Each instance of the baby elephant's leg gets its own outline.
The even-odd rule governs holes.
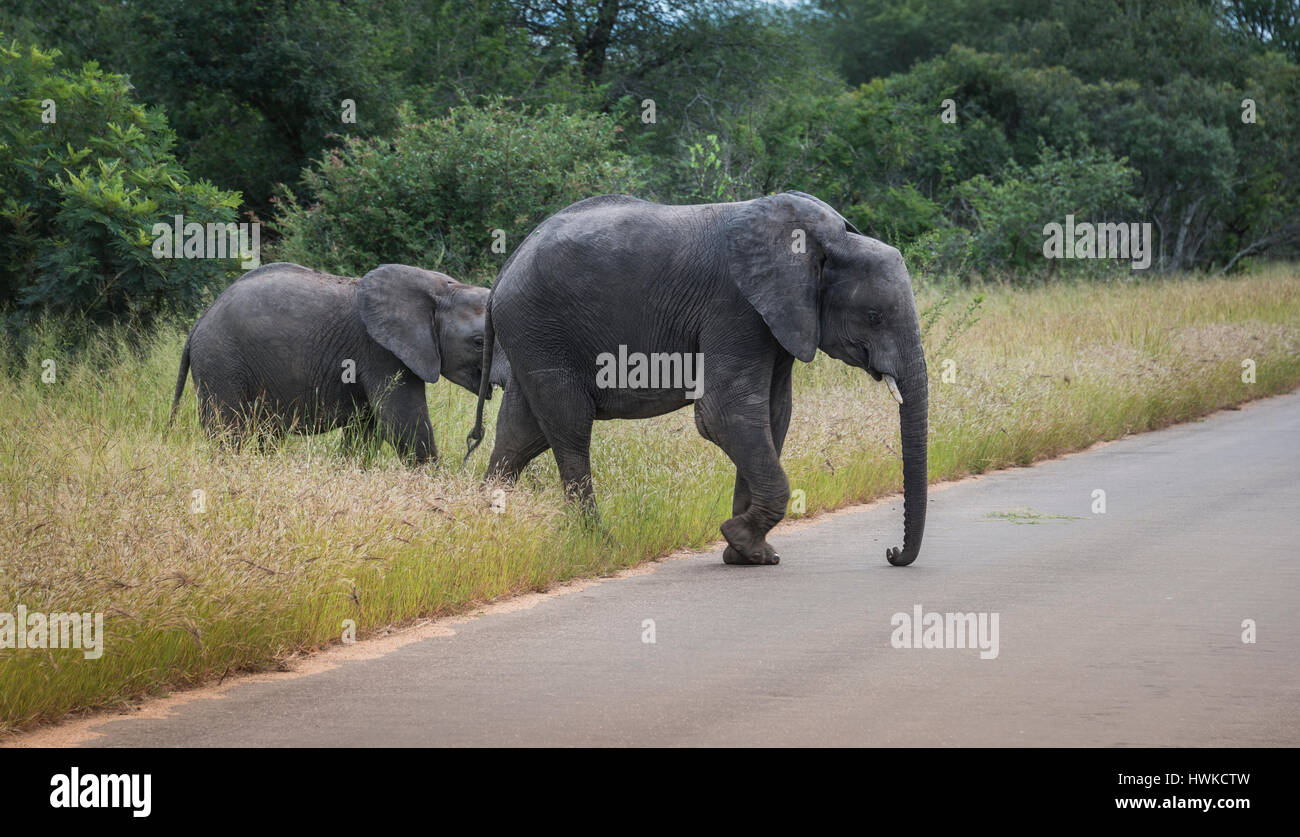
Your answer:
[[[381,436],[394,445],[400,456],[416,465],[431,461],[436,465],[439,459],[425,397],[424,382],[413,375],[407,374],[394,385],[384,389],[372,402],[377,427]]]

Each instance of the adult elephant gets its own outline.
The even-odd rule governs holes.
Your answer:
[[[784,515],[790,487],[778,460],[791,417],[791,370],[794,359],[810,362],[818,349],[885,382],[900,405],[904,468],[904,541],[886,552],[891,565],[908,565],[918,556],[926,515],[928,379],[910,278],[898,250],[863,235],[827,204],[807,194],[789,192],[738,203],[668,206],[624,196],[604,196],[581,201],[548,218],[521,245],[502,269],[489,300],[485,329],[490,345],[494,334],[510,361],[511,378],[500,409],[488,476],[513,481],[530,460],[551,447],[567,492],[595,514],[589,455],[593,419],[645,418],[685,407],[695,394],[677,386],[612,386],[600,367],[612,357],[704,358],[703,385],[694,404],[698,432],[723,449],[737,467],[732,516],[720,526],[728,544],[723,560],[731,564],[775,564],[780,560],[765,536]],[[484,384],[469,450],[481,440]]]
[[[226,289],[194,325],[183,351],[171,413],[173,420],[190,371],[195,379],[201,424],[210,435],[231,434],[238,439],[254,428],[257,432],[313,434],[343,427],[348,447],[371,435],[391,441],[403,457],[418,464],[438,457],[425,397],[425,385],[444,377],[472,392],[479,392],[481,379],[489,398],[492,383],[504,384],[509,372],[502,358],[487,376],[481,375],[487,289],[465,285],[441,273],[403,265],[382,265],[358,280],[319,272],[291,263],[273,263],[251,270]]]

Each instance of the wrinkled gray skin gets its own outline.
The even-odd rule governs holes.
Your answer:
[[[890,564],[909,565],[919,553],[926,513],[928,384],[911,281],[898,250],[861,234],[828,205],[803,193],[793,192],[736,203],[667,207],[624,196],[603,196],[576,203],[543,222],[512,256],[499,275],[489,302],[486,329],[510,358],[511,376],[499,413],[488,475],[512,482],[531,459],[552,448],[567,492],[595,516],[589,453],[593,419],[649,418],[690,404],[682,389],[603,389],[596,386],[597,356],[626,344],[628,352],[703,353],[703,392],[694,409],[698,431],[725,451],[737,468],[732,517],[720,526],[728,544],[723,560],[735,564],[775,564],[780,558],[764,538],[785,513],[790,487],[778,460],[791,418],[791,371],[794,359],[810,362],[818,349],[887,383],[900,403],[905,489],[904,547],[886,550]],[[471,450],[482,437],[482,396],[478,423],[469,436]]]
[[[417,464],[439,457],[426,404],[425,385],[444,377],[472,392],[479,391],[486,289],[464,285],[442,274],[402,265],[382,265],[358,280],[321,273],[292,263],[273,263],[251,270],[224,291],[193,327],[183,353],[172,409],[173,419],[190,371],[197,387],[200,421],[211,436],[228,432],[238,439],[255,419],[259,432],[312,434],[344,427],[346,447],[352,448],[371,433],[392,442],[403,457]],[[502,359],[488,382],[505,383],[509,370]],[[345,362],[355,363],[355,374],[345,376]]]

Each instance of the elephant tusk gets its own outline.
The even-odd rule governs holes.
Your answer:
[[[882,376],[891,394],[897,402],[901,405],[904,403],[903,398],[898,388],[896,381],[894,377],[886,374]]]

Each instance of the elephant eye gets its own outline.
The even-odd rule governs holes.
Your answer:
[[[872,326],[879,326],[883,321],[883,315],[878,310],[867,310],[866,315],[867,323]]]

